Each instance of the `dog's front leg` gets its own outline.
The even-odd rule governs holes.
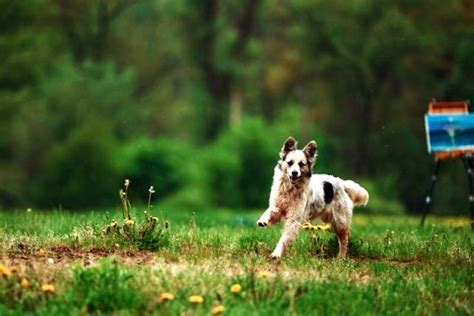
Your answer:
[[[276,207],[276,202],[278,193],[280,189],[282,173],[278,164],[274,169],[273,181],[270,194],[269,202],[269,206],[265,212],[261,216],[257,222],[257,226],[263,227],[275,224],[279,222],[282,216],[282,210]]]
[[[284,226],[283,233],[276,247],[271,255],[271,258],[275,259],[279,259],[287,248],[289,244],[295,240],[299,232],[300,226],[300,225],[299,221],[291,219],[288,219]]]
[[[278,209],[269,207],[261,216],[257,222],[257,225],[261,227],[265,227],[266,226],[275,224],[279,222],[282,216],[281,212]]]

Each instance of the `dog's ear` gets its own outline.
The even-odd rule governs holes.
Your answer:
[[[287,154],[292,151],[295,150],[296,150],[297,142],[292,136],[291,136],[287,138],[282,147],[280,153],[280,158],[284,160]]]
[[[303,151],[306,156],[311,167],[313,166],[316,159],[317,153],[317,143],[313,140],[312,139],[303,149]]]

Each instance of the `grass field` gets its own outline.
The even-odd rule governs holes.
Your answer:
[[[0,315],[31,314],[48,315],[108,314],[210,315],[216,306],[224,306],[224,314],[233,315],[386,314],[424,315],[429,314],[472,314],[474,309],[472,234],[467,218],[430,218],[425,228],[419,228],[419,218],[362,215],[355,212],[349,259],[336,259],[337,241],[331,232],[303,231],[281,261],[277,262],[267,258],[279,238],[280,226],[262,229],[254,226],[259,213],[231,211],[197,211],[194,217],[191,212],[163,209],[154,212],[163,230],[144,241],[102,230],[116,218],[118,226],[122,225],[122,213],[119,209],[106,217],[105,212],[72,213],[64,211],[4,211],[0,213],[1,278],[0,283]],[[190,303],[188,298],[193,295],[202,296],[203,302]],[[141,222],[139,217],[126,228],[132,230]],[[161,293],[171,293],[174,298],[168,301]]]

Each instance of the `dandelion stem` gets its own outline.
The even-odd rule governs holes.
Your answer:
[[[119,196],[122,203],[122,209],[123,219],[125,219],[125,213],[127,208],[127,204],[125,199],[124,196],[125,195],[127,194],[121,189],[119,191]]]
[[[128,208],[127,206],[127,210],[128,218],[130,221],[131,217],[130,212],[131,208],[131,204],[129,200],[128,201],[128,197],[126,200]]]
[[[150,213],[151,203],[151,198],[152,194],[150,190],[148,200],[148,206],[147,210],[149,214]]]
[[[149,192],[148,201],[148,213],[150,212],[151,204],[151,197],[153,193],[155,193],[154,187],[152,186],[151,185],[148,191]]]
[[[128,199],[128,188],[130,184],[130,180],[129,179],[125,179],[124,183],[125,191],[124,193],[121,189],[121,196],[122,202],[124,206],[124,210],[127,214],[128,219],[130,220],[131,218],[130,214],[131,206],[130,202]],[[123,214],[123,218],[125,219],[125,214]]]

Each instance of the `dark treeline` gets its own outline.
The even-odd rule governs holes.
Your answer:
[[[145,195],[149,185],[154,185],[160,197],[172,204],[190,207],[216,206],[225,207],[262,208],[267,201],[273,167],[282,141],[289,135],[300,138],[300,144],[314,138],[319,143],[319,161],[315,170],[359,179],[372,193],[371,211],[420,212],[433,159],[426,152],[423,118],[429,100],[473,99],[474,90],[474,2],[467,0],[311,0],[264,1],[260,0],[223,1],[213,0],[30,0],[14,1],[0,0],[0,207],[84,208],[117,204],[117,189],[124,178],[131,178],[133,191]],[[466,180],[461,163],[451,162],[445,169],[434,200],[440,210],[461,213],[467,206]]]

